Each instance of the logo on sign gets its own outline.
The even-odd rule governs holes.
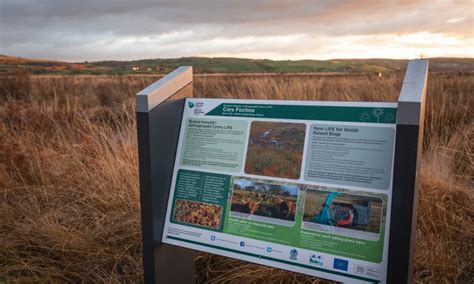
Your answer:
[[[324,265],[323,264],[323,257],[324,256],[320,255],[313,254],[309,259],[309,263],[312,264],[320,266]]]
[[[204,108],[204,102],[196,101],[188,101],[187,104],[190,109],[193,109],[193,114],[196,115],[203,115],[204,113],[203,106]]]
[[[298,252],[296,249],[292,249],[290,252],[290,259],[293,260],[297,260]]]
[[[356,264],[355,266],[354,264],[354,271],[355,273],[365,275],[366,271],[366,270],[365,266],[360,265]]]
[[[354,267],[354,273],[358,274],[371,276],[379,278],[380,276],[380,271],[378,268],[365,266],[357,264],[355,264]]]
[[[368,267],[367,270],[367,275],[376,277],[380,277],[380,270],[377,268],[372,267]]]
[[[346,260],[335,258],[333,264],[333,268],[336,269],[346,271],[348,271],[348,261]]]

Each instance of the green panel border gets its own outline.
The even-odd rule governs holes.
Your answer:
[[[308,105],[252,104],[230,103],[222,103],[204,115],[209,116],[246,117],[277,119],[315,120],[324,121],[352,122],[375,123],[395,124],[397,115],[397,107],[367,107],[363,106],[359,107],[351,106],[334,106]]]

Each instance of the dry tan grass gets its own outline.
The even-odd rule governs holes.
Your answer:
[[[83,281],[88,282],[140,282],[142,277],[136,138],[134,121],[133,96],[137,91],[154,81],[158,77],[30,77],[24,73],[16,76],[0,78],[0,190],[1,194],[0,217],[0,281],[41,282]],[[433,74],[429,80],[424,149],[421,172],[421,185],[415,269],[415,280],[423,282],[452,282],[465,283],[473,280],[474,238],[473,220],[474,208],[472,183],[474,126],[472,119],[474,84],[474,74]],[[393,74],[379,78],[375,76],[311,76],[199,77],[195,79],[195,95],[201,97],[248,98],[268,99],[396,101],[402,82],[402,74]],[[197,259],[198,282],[226,282],[230,283],[253,282],[281,283],[296,282],[319,283],[319,279],[202,253]]]

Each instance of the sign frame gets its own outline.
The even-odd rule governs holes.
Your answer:
[[[194,259],[196,254],[193,250],[161,242],[173,173],[185,99],[193,96],[193,82],[192,67],[183,66],[162,78],[143,90],[136,94],[136,111],[139,160],[140,192],[143,250],[144,278],[145,283],[192,283],[195,279]],[[416,219],[418,199],[418,187],[419,163],[422,147],[428,64],[428,60],[411,60],[408,64],[397,108],[396,134],[392,188],[391,211],[397,210],[397,216],[390,215],[390,228],[386,235],[388,239],[388,250],[387,283],[411,283],[413,275],[413,253],[415,242]]]

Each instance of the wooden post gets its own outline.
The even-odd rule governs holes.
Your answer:
[[[193,78],[192,67],[180,67],[174,71],[138,93],[136,97],[136,111],[139,160],[140,195],[142,230],[144,283],[193,283],[195,275],[194,261],[195,255],[194,251],[161,243],[170,187],[171,183],[185,97],[193,97]]]
[[[415,242],[419,184],[419,168],[422,150],[427,78],[428,70],[428,60],[411,60],[408,65],[398,103],[393,182],[389,242],[387,283],[412,283],[413,275],[413,257]]]

